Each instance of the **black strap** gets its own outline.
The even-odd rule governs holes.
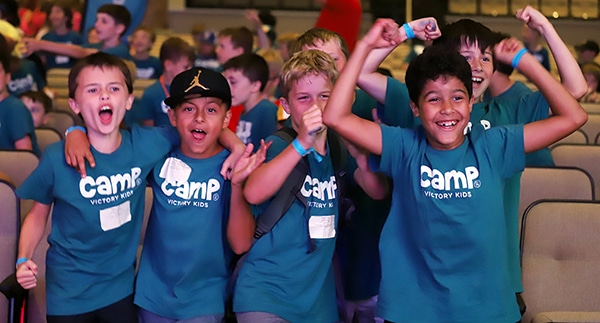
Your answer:
[[[281,188],[267,207],[257,218],[256,223],[256,228],[254,238],[258,239],[270,231],[286,212],[292,204],[295,198],[301,201],[307,208],[307,202],[305,197],[300,193],[300,189],[308,173],[309,168],[306,158],[302,158],[296,165],[284,182]],[[285,140],[289,145],[298,134],[292,128],[284,127],[273,134]]]

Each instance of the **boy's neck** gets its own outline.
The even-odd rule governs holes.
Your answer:
[[[120,46],[120,37],[118,36],[114,37],[112,37],[103,41],[102,42],[102,47],[103,49],[117,47],[119,44]]]
[[[99,134],[92,131],[88,131],[88,138],[91,146],[99,152],[104,154],[108,154],[112,153],[118,149],[121,143],[122,139],[122,135],[119,129],[107,135]]]
[[[8,91],[5,86],[5,88],[0,90],[0,102],[7,98],[9,95]]]
[[[267,97],[261,92],[257,92],[259,93],[254,93],[250,95],[249,99],[243,104],[244,108],[243,109],[244,113],[248,113],[249,112],[261,101]]]
[[[54,32],[55,34],[60,36],[65,35],[68,33],[69,29],[65,26],[58,26],[54,28]]]
[[[163,71],[162,78],[161,76],[163,83],[164,81],[164,85],[169,86],[174,78],[175,76],[176,75],[171,75],[171,73],[166,71],[164,73]]]
[[[139,60],[144,60],[149,58],[150,56],[149,51],[137,52],[134,51],[134,55],[133,53],[132,57]]]

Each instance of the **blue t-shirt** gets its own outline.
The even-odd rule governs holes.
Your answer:
[[[537,151],[526,154],[526,166],[549,167],[553,167],[554,165],[553,159],[549,148],[544,148]],[[523,83],[517,80],[510,88],[495,98],[500,99],[504,99],[519,98],[526,95],[532,93],[532,90]],[[489,91],[485,91],[483,102],[490,102],[493,98],[489,95]]]
[[[530,54],[534,56],[539,63],[547,70],[550,71],[551,69],[549,55],[548,49],[544,48],[546,47],[540,47],[542,48],[538,51],[532,51],[528,50]]]
[[[321,162],[317,161],[313,153],[308,158],[310,170],[300,191],[306,197],[309,207],[306,208],[296,199],[288,210],[271,230],[259,239],[250,250],[237,279],[234,298],[234,312],[269,312],[292,322],[330,323],[337,320],[336,299],[332,260],[336,237],[336,230],[338,214],[337,187],[330,156],[326,154]],[[271,160],[287,147],[288,143],[276,136],[269,136],[266,141],[274,141],[267,154],[267,160]],[[311,238],[316,247],[314,251],[308,252],[311,247]]]
[[[230,153],[225,149],[215,156],[204,159],[193,159],[184,155],[179,148],[157,163],[149,180],[152,186],[154,194],[153,206],[149,220],[136,283],[135,303],[144,309],[158,315],[172,319],[189,319],[194,317],[215,314],[223,314],[226,295],[226,286],[229,278],[232,255],[226,236],[226,231],[230,198],[230,190],[220,173],[221,166]]]
[[[27,91],[40,91],[44,89],[46,85],[46,83],[36,66],[34,62],[28,59],[21,59],[20,64],[17,70],[11,74],[11,81],[7,84],[8,92],[11,94],[17,96]]]
[[[51,31],[42,36],[42,40],[44,40],[58,43],[80,45],[83,43],[82,35],[74,31],[70,30],[66,34],[62,35],[58,35],[53,31]],[[57,68],[70,68],[74,64],[76,60],[68,56],[60,55],[56,55],[52,53],[48,52],[43,52],[46,62],[46,69]]]
[[[470,116],[472,124],[479,123],[486,129],[498,126],[516,124],[523,124],[547,118],[549,114],[549,106],[541,92],[534,92],[527,95],[523,95],[518,97],[510,97],[494,98],[488,103],[483,102],[474,105]],[[519,243],[520,239],[519,234],[519,218],[520,182],[521,174],[518,173],[507,181],[504,192],[506,220],[509,248],[509,265],[508,270],[510,271],[515,292],[523,292],[521,277],[520,254]]]
[[[508,257],[504,205],[502,197],[505,180],[524,169],[523,125],[497,127],[485,131],[477,124],[462,145],[452,150],[436,150],[429,146],[422,127],[413,130],[382,126],[382,153],[378,166],[375,158],[374,168],[393,178],[392,207],[382,232],[380,246],[383,274],[378,305],[379,316],[392,322],[517,322],[520,316],[509,274],[506,269]]]
[[[41,151],[39,148],[36,137],[33,121],[31,114],[25,105],[16,97],[10,95],[0,102],[0,149],[15,149],[15,141],[22,139],[26,136],[30,136],[32,144],[32,149],[39,157]]]
[[[102,52],[116,56],[120,58],[131,60],[131,57],[128,46],[122,43],[114,47],[107,48],[103,48],[103,44],[101,43],[94,43],[92,44],[84,44],[83,47],[86,48],[94,48]]]
[[[141,119],[152,120],[154,121],[154,126],[165,126],[172,127],[168,115],[169,106],[164,103],[164,100],[168,97],[159,79],[157,81],[143,91],[141,101],[142,99],[142,108],[140,112]],[[167,93],[170,89],[170,85],[165,85]]]
[[[221,72],[222,71],[221,66],[216,56],[216,55],[203,56],[201,55],[196,55],[195,59],[194,60],[194,66],[197,67],[201,67],[209,69],[217,72]]]
[[[244,144],[253,143],[255,152],[260,146],[260,140],[263,139],[272,134],[277,130],[277,106],[269,100],[264,99],[259,102],[248,112],[244,111],[241,113],[236,129],[236,135]]]
[[[162,63],[157,57],[151,56],[146,59],[140,60],[133,57],[131,58],[136,66],[136,75],[138,79],[155,79],[159,78],[163,71]]]
[[[86,168],[87,176],[83,179],[76,170],[65,163],[64,140],[47,147],[39,165],[16,192],[20,198],[31,199],[44,204],[54,203],[52,214],[52,228],[48,241],[50,246],[46,258],[46,294],[48,315],[74,315],[89,312],[112,304],[133,293],[135,260],[143,217],[146,177],[159,159],[164,157],[173,146],[176,139],[162,129],[134,127],[131,131],[121,129],[122,141],[117,150],[109,154],[103,154],[92,148],[92,153],[96,162],[95,168]]]

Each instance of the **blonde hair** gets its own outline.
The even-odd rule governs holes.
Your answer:
[[[321,28],[313,28],[308,30],[297,38],[297,39],[289,44],[289,50],[290,54],[293,54],[303,50],[306,46],[315,47],[324,44],[331,41],[338,46],[346,58],[347,60],[350,56],[350,52],[346,42],[339,34],[333,31]]]
[[[283,97],[287,99],[290,91],[293,84],[307,75],[323,75],[333,85],[336,81],[339,75],[334,59],[328,54],[319,50],[306,50],[295,53],[283,66],[280,75],[280,87]]]

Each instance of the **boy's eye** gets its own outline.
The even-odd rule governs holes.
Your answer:
[[[88,88],[87,91],[88,93],[92,93],[92,94],[97,92],[97,89],[95,88]]]
[[[453,100],[456,101],[461,101],[465,98],[462,96],[456,95],[458,96],[454,96]]]
[[[116,86],[112,86],[114,87],[110,87],[110,91],[112,92],[116,92],[120,91],[120,87]]]
[[[328,100],[330,96],[329,94],[323,94],[320,96],[322,100]]]
[[[208,107],[207,110],[209,113],[215,113],[216,111],[216,109],[211,107]]]
[[[298,101],[303,101],[308,100],[308,96],[300,96],[298,97],[297,98]]]
[[[428,99],[427,98],[427,102],[436,102],[440,101],[440,99],[436,97],[432,97]]]
[[[193,111],[193,107],[189,106],[184,106],[183,109],[184,110],[182,111],[189,112]]]

